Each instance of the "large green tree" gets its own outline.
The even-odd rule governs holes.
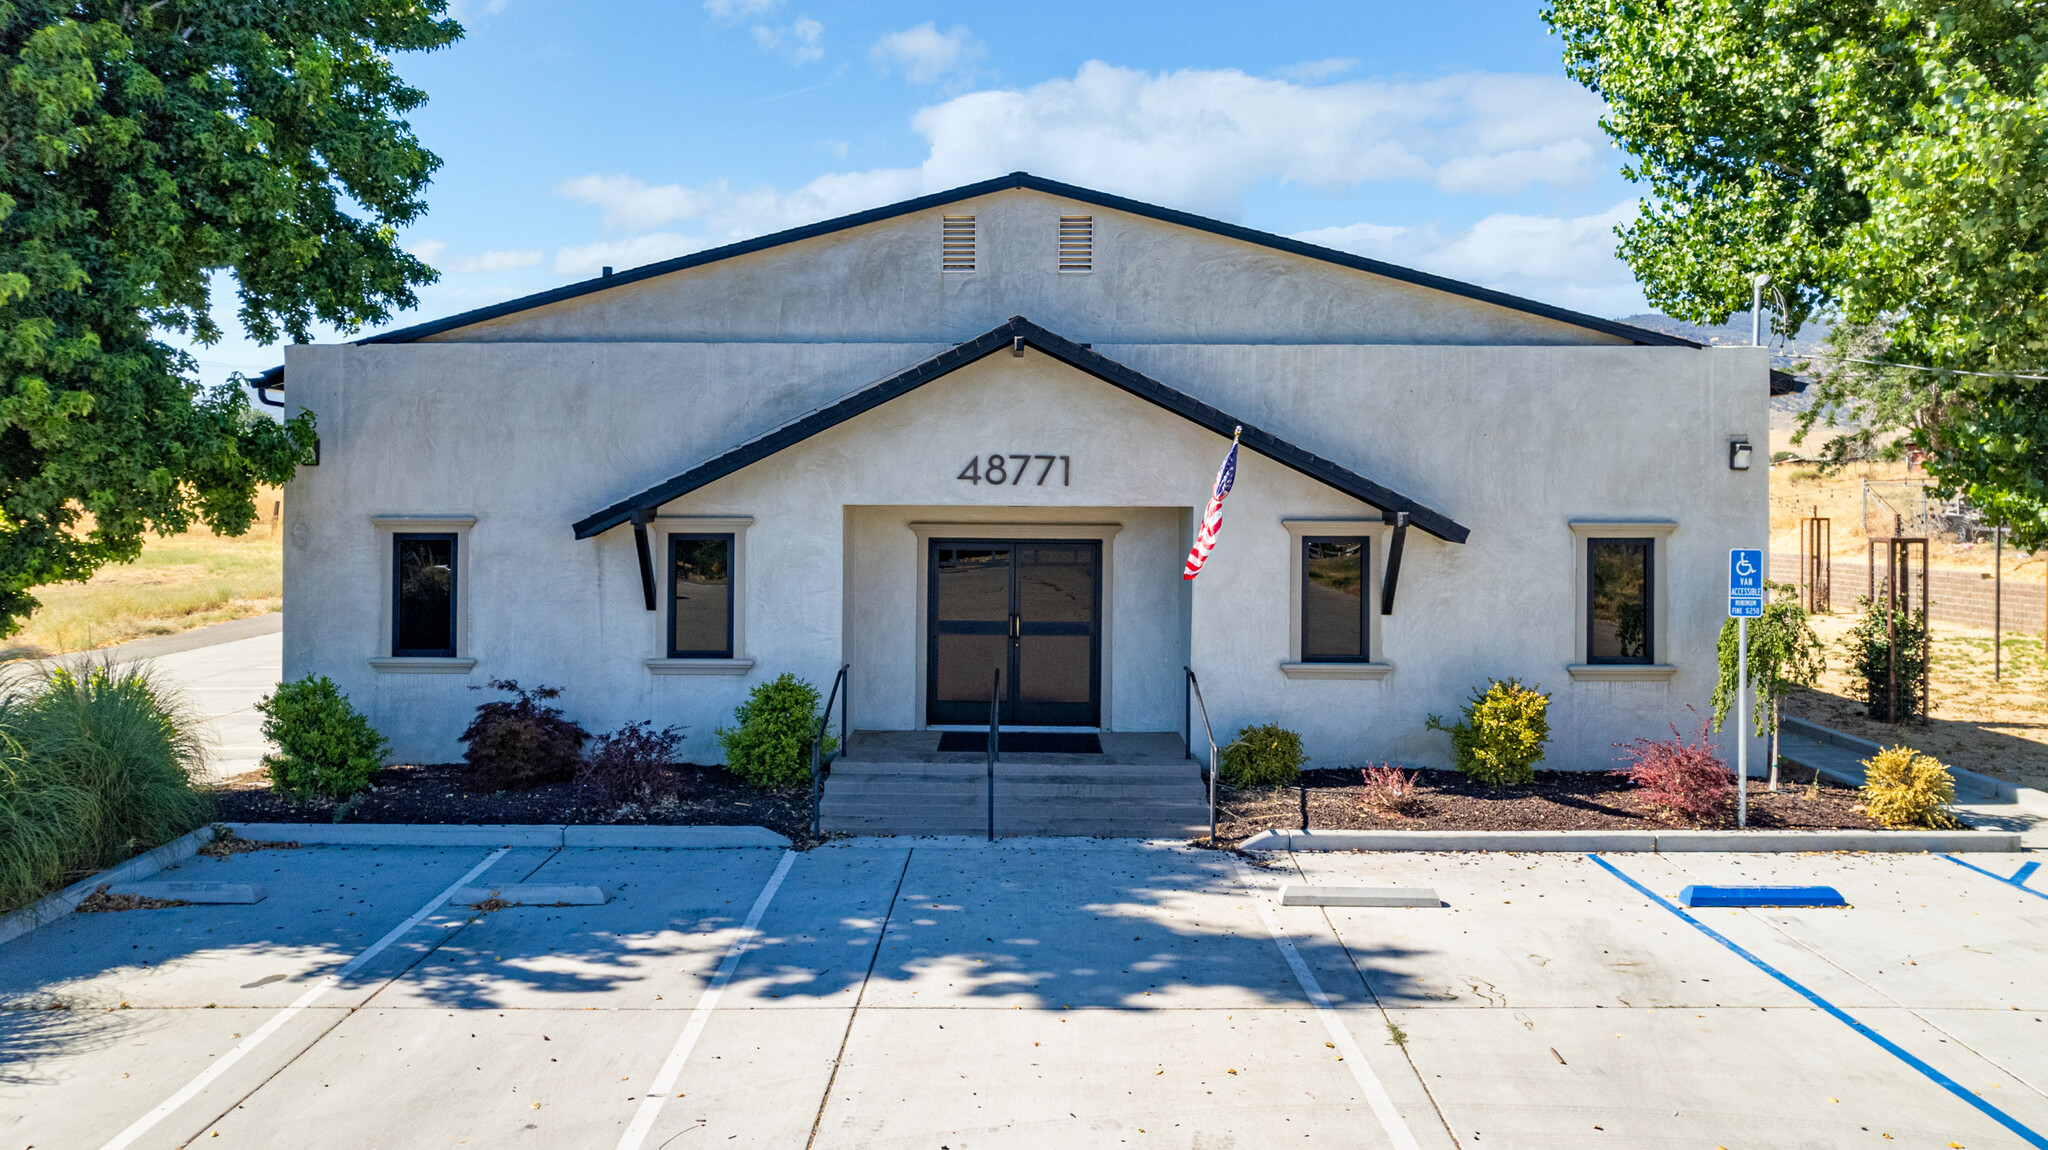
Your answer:
[[[221,336],[209,309],[216,274],[235,283],[241,324],[258,341],[304,340],[315,321],[351,331],[416,303],[412,290],[436,274],[396,245],[396,229],[424,211],[422,193],[439,160],[419,144],[403,116],[426,98],[394,73],[389,53],[442,47],[463,34],[440,0],[0,0],[0,503],[0,635],[12,634],[36,605],[32,587],[85,578],[104,563],[135,558],[145,530],[179,532],[198,520],[233,535],[250,525],[255,484],[283,482],[310,454],[315,429],[306,415],[281,424],[251,409],[239,384],[201,389],[194,361],[161,337],[174,332],[205,345]]]
[[[1621,249],[1656,306],[1692,321],[1718,323],[1748,305],[1754,272],[1773,276],[1777,329],[1792,335],[1815,314],[1834,315],[1874,358],[1944,369],[1933,373],[1832,369],[1822,399],[1852,400],[1864,422],[1904,430],[1933,455],[1928,469],[1948,492],[1961,491],[2011,525],[2022,547],[2048,544],[2048,391],[2035,379],[2048,365],[2048,6],[2031,0],[1551,0],[1544,15],[1564,40],[1566,68],[1608,102],[1603,125],[1630,157],[1625,174],[1648,185],[1644,211],[1621,233]]]

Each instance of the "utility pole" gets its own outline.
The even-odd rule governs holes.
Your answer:
[[[1763,288],[1772,281],[1769,273],[1758,272],[1753,277],[1752,338],[1752,347],[1761,346],[1760,336],[1761,332],[1760,318],[1761,314],[1761,296]]]

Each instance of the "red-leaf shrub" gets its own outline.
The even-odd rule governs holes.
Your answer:
[[[684,737],[679,728],[672,726],[656,731],[648,721],[636,721],[597,738],[588,756],[577,769],[577,780],[612,805],[633,801],[647,803],[677,792],[679,781],[674,771],[676,751]]]
[[[1425,804],[1419,789],[1419,772],[1405,772],[1400,768],[1384,763],[1376,767],[1361,768],[1364,783],[1360,801],[1368,807],[1387,815],[1403,817],[1419,813]]]
[[[542,686],[526,690],[513,680],[492,680],[487,687],[513,694],[512,701],[496,701],[480,705],[472,722],[458,738],[467,744],[465,786],[474,791],[523,790],[554,782],[568,781],[573,777],[589,733],[544,701],[560,696],[562,689]]]
[[[1710,726],[1703,722],[1698,741],[1688,744],[1674,725],[1671,740],[1638,739],[1626,744],[1616,744],[1632,764],[1619,773],[1643,790],[1647,804],[1675,821],[1693,825],[1713,825],[1727,821],[1733,801],[1733,781],[1729,769],[1716,753],[1719,747],[1709,742]]]

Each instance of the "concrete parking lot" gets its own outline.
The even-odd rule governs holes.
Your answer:
[[[73,915],[0,948],[0,1147],[729,1146],[801,1147],[1292,1146],[1546,1147],[2041,1146],[2048,1118],[2048,904],[2008,879],[2026,856],[1923,856],[1300,854],[1250,868],[1234,856],[1159,844],[872,839],[808,851],[312,847],[188,861],[159,878],[261,883],[262,903]],[[1845,910],[1692,911],[1705,932],[1664,903],[1690,882],[1830,882],[1852,902]],[[464,881],[600,884],[608,904],[476,911],[436,900]],[[1280,907],[1279,883],[1433,886],[1445,905],[1431,909]]]

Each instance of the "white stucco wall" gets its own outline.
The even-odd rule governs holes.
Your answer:
[[[429,337],[436,341],[845,341],[950,342],[966,340],[1019,313],[1080,342],[1339,343],[1622,345],[1626,340],[1540,316],[1264,247],[1027,190],[1011,190],[604,290]],[[1083,275],[1057,272],[1058,217],[1063,213],[1090,215],[1094,221],[1094,270]],[[973,214],[978,231],[977,269],[970,273],[940,273],[941,216]]]
[[[1042,355],[997,354],[663,508],[656,533],[693,516],[749,516],[742,573],[748,677],[651,675],[665,613],[646,613],[629,529],[577,542],[573,521],[945,345],[916,343],[452,343],[292,349],[289,398],[319,414],[323,463],[300,473],[287,492],[286,673],[333,676],[411,759],[446,760],[486,678],[563,685],[565,706],[594,730],[641,717],[688,725],[692,757],[714,758],[711,731],[755,683],[787,669],[824,683],[843,657],[856,663],[856,726],[908,726],[918,706],[916,607],[923,585],[910,524],[940,518],[1122,523],[1113,545],[1110,723],[1125,730],[1177,728],[1179,665],[1193,660],[1221,731],[1268,719],[1300,729],[1318,762],[1447,763],[1448,739],[1421,729],[1426,713],[1453,713],[1471,685],[1511,673],[1553,692],[1554,766],[1608,767],[1614,742],[1686,724],[1711,691],[1727,548],[1762,543],[1767,525],[1766,474],[1727,469],[1727,438],[1766,434],[1766,361],[1761,351],[1678,348],[1099,343],[1096,349],[1414,498],[1472,528],[1470,543],[1448,545],[1411,529],[1394,615],[1374,618],[1374,656],[1394,666],[1382,680],[1319,681],[1287,678],[1292,545],[1283,521],[1373,514],[1343,495],[1247,451],[1216,556],[1190,591],[1177,578],[1192,508],[1205,497],[1225,441]],[[1677,667],[1668,681],[1612,682],[1569,678],[1584,609],[1574,519],[1673,521],[1657,565],[1669,582],[1658,658]],[[388,644],[389,544],[371,517],[398,513],[476,516],[462,544],[465,675],[378,674],[369,663]],[[988,488],[954,479],[968,455],[1028,450],[1072,457],[1073,486]]]

